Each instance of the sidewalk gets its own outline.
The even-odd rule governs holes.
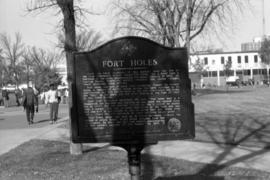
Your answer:
[[[156,145],[150,146],[144,149],[142,153],[146,153],[191,161],[205,163],[209,163],[222,165],[227,166],[234,166],[246,168],[250,168],[265,171],[270,172],[270,153],[269,149],[265,149],[245,147],[233,146],[218,145],[210,143],[199,142],[191,141],[164,141],[159,143]],[[45,127],[41,128],[22,130],[6,130],[0,131],[0,155],[19,145],[32,139],[39,139],[59,141],[65,142],[69,142],[69,131],[70,130],[58,127],[67,120],[67,116],[66,118],[60,119],[58,123],[53,125],[49,125]],[[89,144],[83,144],[92,147],[103,147],[108,145],[103,143],[93,143]],[[120,149],[122,148],[110,146],[109,149]],[[6,141],[4,137],[9,137]]]
[[[39,138],[37,137],[41,137],[44,135],[52,133],[56,131],[57,133],[57,127],[62,124],[62,122],[66,121],[68,118],[69,117],[64,117],[66,118],[59,119],[57,124],[52,124],[54,125],[48,124],[47,126],[40,128],[36,128],[16,129],[1,129],[0,132],[0,155],[1,155],[22,144],[32,139]]]

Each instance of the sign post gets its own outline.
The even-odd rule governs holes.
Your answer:
[[[190,139],[195,137],[194,114],[194,107],[191,101],[191,84],[188,74],[188,60],[186,48],[171,48],[165,47],[147,39],[138,37],[123,37],[109,42],[90,52],[84,52],[74,53],[74,61],[75,83],[73,101],[76,107],[73,112],[72,131],[72,140],[77,143],[102,142],[108,142],[114,145],[120,146],[127,150],[128,154],[129,169],[132,179],[139,179],[140,171],[140,152],[145,146],[156,143],[162,140],[169,140]]]
[[[122,146],[128,153],[128,159],[129,169],[129,173],[131,177],[131,180],[138,180],[140,179],[141,171],[141,165],[140,167],[141,161],[141,151],[144,147],[144,145],[130,145],[128,146]]]

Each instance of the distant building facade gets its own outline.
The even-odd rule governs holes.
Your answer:
[[[211,50],[210,52],[199,52],[191,54],[190,59],[189,65],[190,77],[197,87],[202,85],[202,83],[206,85],[221,86],[226,85],[226,77],[224,71],[224,66],[228,60],[232,62],[232,66],[230,69],[230,76],[237,76],[243,81],[254,80],[255,83],[260,83],[264,80],[266,80],[270,73],[269,70],[269,65],[262,63],[259,52],[263,38],[261,37],[253,38],[253,42],[241,43],[241,51],[231,52],[223,52],[222,49]],[[62,82],[67,85],[67,69],[66,64],[60,64],[56,67],[58,72],[62,77]],[[194,65],[199,62],[202,68],[199,70],[197,70]],[[270,40],[270,34],[264,37]]]
[[[203,66],[202,77],[204,85],[222,86],[226,84],[226,77],[224,71],[224,66],[227,61],[231,61],[232,65],[230,69],[230,76],[237,76],[243,81],[247,81],[251,79],[258,83],[266,79],[269,74],[269,66],[261,62],[261,59],[259,55],[258,51],[241,51],[237,52],[232,52],[210,53],[192,54],[190,58],[190,62],[189,66],[190,68],[190,72],[197,72],[193,65],[199,61]]]
[[[56,70],[62,78],[62,84],[68,85],[66,84],[68,84],[67,79],[67,68],[66,64],[58,64],[56,68]]]
[[[259,51],[259,50],[261,47],[261,42],[249,42],[245,43],[242,43],[241,46],[241,51],[245,52],[248,51]]]
[[[241,51],[245,52],[250,51],[259,51],[261,47],[262,42],[264,38],[269,39],[270,39],[270,35],[266,35],[265,37],[255,37],[252,42],[246,42],[241,44]]]
[[[247,81],[252,78],[256,83],[259,83],[266,79],[270,75],[269,65],[262,63],[258,51],[240,51],[236,52],[216,52],[218,53],[210,52],[212,53],[203,52],[196,54],[191,54],[190,59],[189,66],[189,70],[192,77],[191,77],[195,82],[197,87],[201,86],[200,82],[206,85],[219,86],[224,86],[226,83],[226,77],[224,73],[224,66],[227,61],[231,61],[232,65],[230,75],[233,76],[237,76],[243,81]],[[57,66],[57,71],[62,77],[62,82],[67,85],[67,73],[66,64],[61,64]],[[199,76],[198,73],[194,67],[196,60],[200,62],[203,68],[199,73],[201,75],[201,79],[198,79]]]

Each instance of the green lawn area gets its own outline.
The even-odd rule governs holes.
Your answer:
[[[7,180],[129,180],[130,178],[128,172],[127,155],[125,151],[115,150],[111,150],[106,147],[100,149],[96,148],[89,148],[85,147],[85,152],[81,155],[75,156],[69,155],[69,144],[60,142],[41,140],[31,140],[5,154],[0,157],[0,179]],[[270,174],[262,171],[256,170],[232,167],[228,167],[212,164],[206,164],[157,156],[151,156],[143,154],[142,157],[142,179],[147,180],[155,179],[156,180],[270,180]]]
[[[196,90],[196,95],[191,97],[195,107],[195,122],[196,136],[194,140],[197,141],[209,142],[225,144],[270,148],[270,88],[266,87],[252,88],[253,87],[232,88],[231,87],[227,93],[225,86],[224,88],[200,89]],[[69,128],[67,123],[61,126],[64,128]]]
[[[235,145],[253,146],[262,147],[270,147],[270,88],[265,87],[257,88],[247,87],[245,88],[230,88],[228,93],[225,89],[207,89],[197,90],[197,95],[192,97],[195,107],[196,136],[195,140],[202,141],[208,141],[218,143],[227,143]]]

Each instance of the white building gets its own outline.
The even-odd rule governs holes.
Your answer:
[[[67,68],[66,63],[62,64],[58,64],[56,68],[57,71],[62,78],[62,84],[63,82],[66,86],[68,84],[67,79]]]
[[[189,64],[189,72],[193,72],[197,71],[192,66],[198,61],[202,64],[203,68],[202,77],[203,75],[203,83],[206,85],[223,86],[226,82],[226,77],[224,74],[224,66],[228,60],[232,62],[232,64],[230,76],[237,76],[243,81],[247,81],[252,78],[256,83],[260,83],[264,80],[266,80],[269,74],[269,65],[262,63],[258,51],[249,51],[245,52],[241,51],[238,52],[231,52],[209,53],[205,53],[191,54],[191,64]],[[57,66],[57,70],[62,77],[62,82],[67,84],[67,73],[66,64],[60,64]]]
[[[203,81],[205,85],[209,84],[218,86],[225,85],[225,80],[226,78],[224,74],[224,66],[228,60],[232,62],[231,71],[230,76],[238,76],[243,81],[247,81],[252,78],[256,83],[262,82],[261,81],[266,79],[269,74],[269,66],[261,62],[261,59],[257,51],[249,51],[245,52],[241,51],[239,52],[228,52],[212,53],[208,53],[192,54],[191,57],[190,72],[194,72],[196,70],[192,67],[198,60],[203,66]]]

